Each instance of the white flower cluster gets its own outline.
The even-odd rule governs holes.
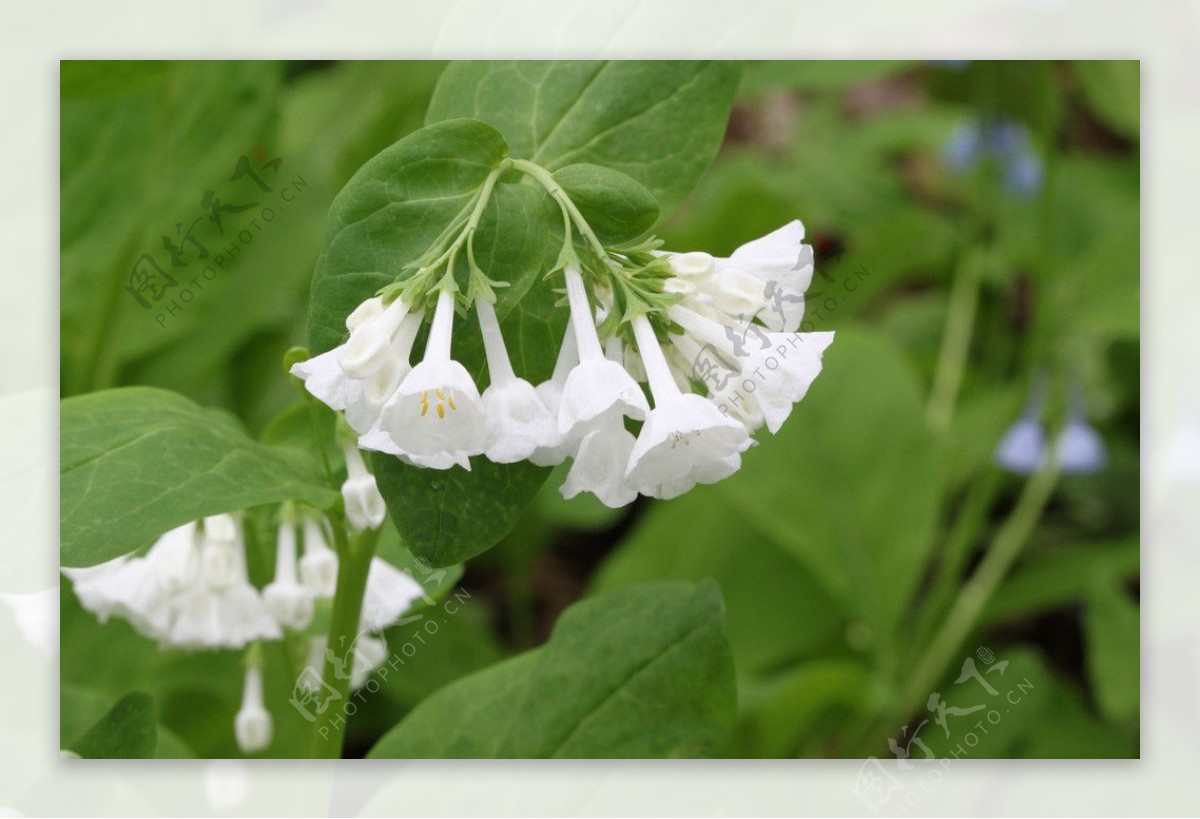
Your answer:
[[[484,344],[491,384],[481,395],[468,371],[450,355],[457,296],[450,288],[439,291],[422,360],[412,365],[413,348],[424,314],[398,298],[387,304],[379,296],[363,302],[348,318],[346,343],[291,368],[315,397],[344,414],[363,448],[392,454],[409,463],[430,469],[471,468],[469,458],[480,455],[500,464],[528,460],[544,467],[574,460],[561,490],[566,497],[589,491],[610,507],[623,506],[640,494],[662,498],[676,497],[699,483],[714,483],[736,472],[753,433],[764,425],[774,434],[820,371],[822,355],[834,333],[798,333],[814,261],[800,222],[796,221],[740,248],[728,260],[701,253],[661,254],[671,271],[662,288],[671,304],[661,316],[662,339],[645,313],[629,316],[626,337],[614,332],[602,343],[598,326],[616,305],[605,287],[588,288],[581,270],[571,264],[563,269],[571,319],[551,379],[535,386],[514,371],[492,303],[481,297],[473,301]],[[636,436],[627,429],[627,421],[642,423]],[[638,381],[648,384],[650,401]]]
[[[248,580],[243,532],[236,517],[226,514],[188,523],[161,536],[143,557],[125,555],[89,568],[63,568],[82,606],[104,622],[111,617],[127,619],[138,632],[166,646],[190,649],[242,649],[257,641],[281,639],[285,631],[304,632],[312,625],[316,600],[333,598],[337,582],[338,556],[330,546],[324,520],[309,515],[303,521],[303,554],[298,554],[298,525],[285,520],[278,528],[274,579],[260,591]],[[375,668],[387,659],[385,642],[375,635],[399,621],[418,599],[429,599],[420,583],[382,558],[375,557],[369,567],[359,627],[360,636],[354,656],[353,682],[361,685]],[[263,703],[262,668],[257,660],[247,663],[242,706],[235,717],[235,735],[244,754],[264,750],[272,741],[272,720]],[[385,515],[384,503],[356,448],[346,448],[348,478],[342,488],[349,523],[355,531],[381,526]],[[311,673],[319,680],[323,667],[324,635],[309,637],[310,646],[320,644],[320,657]]]

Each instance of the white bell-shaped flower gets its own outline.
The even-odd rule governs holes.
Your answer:
[[[303,584],[316,598],[331,598],[335,592],[338,569],[338,558],[335,552],[330,548],[320,522],[312,518],[306,518],[304,525],[304,551],[299,563],[300,577]]]
[[[487,420],[480,395],[470,375],[462,365],[450,358],[455,296],[451,290],[441,290],[423,360],[413,368],[383,408],[380,420],[381,429],[391,441],[392,447],[384,447],[375,439],[360,438],[360,445],[399,455],[420,466],[444,470],[456,464],[470,470],[469,457],[483,454],[489,443]]]
[[[381,631],[397,622],[420,599],[429,600],[421,584],[409,574],[397,568],[382,558],[374,557],[370,565],[361,610],[360,631]]]
[[[744,393],[747,400],[737,402],[742,404],[741,414],[761,414],[771,434],[777,433],[797,402],[803,399],[812,383],[821,371],[823,353],[834,340],[834,332],[797,333],[791,332],[765,332],[760,329],[752,338],[746,327],[734,329],[732,339],[728,328],[678,305],[669,309],[670,318],[689,334],[719,353],[722,359],[736,363],[739,372],[734,378],[721,377],[718,383],[725,392],[726,402],[716,401],[727,409],[733,403],[731,393]],[[741,333],[740,349],[732,342]]]
[[[805,232],[802,222],[795,220],[771,233],[741,246],[727,259],[715,259],[716,272],[709,280],[707,291],[717,308],[730,315],[757,318],[771,330],[793,332],[799,329],[804,314],[804,294],[810,285],[813,273],[813,254],[811,246],[803,243]]]
[[[387,514],[386,505],[378,489],[375,477],[367,469],[359,450],[351,445],[344,445],[343,449],[348,475],[341,488],[347,518],[354,531],[380,528]]]
[[[126,616],[119,601],[124,593],[127,581],[125,575],[133,559],[127,554],[93,566],[80,568],[62,567],[61,571],[72,583],[73,591],[84,609],[96,615],[100,622],[104,623],[112,616]]]
[[[624,426],[623,416],[610,412],[594,424],[578,443],[573,462],[560,491],[564,498],[570,499],[582,492],[590,492],[608,507],[617,508],[627,505],[637,497],[637,487],[628,480],[625,474],[636,439]]]
[[[491,383],[482,395],[482,403],[487,416],[490,443],[485,451],[486,457],[497,463],[512,463],[527,459],[537,450],[553,447],[560,442],[556,418],[552,416],[533,385],[516,375],[510,362],[498,319],[490,302],[480,299],[475,304],[487,360]]]
[[[559,407],[558,424],[559,432],[565,437],[581,437],[587,425],[611,411],[639,420],[645,419],[649,408],[641,388],[621,364],[606,358],[603,353],[581,273],[573,267],[566,267],[564,271],[572,325],[578,350],[579,364],[571,370],[564,385]]]
[[[341,411],[363,402],[367,379],[390,362],[393,356],[389,355],[388,343],[408,314],[408,307],[399,298],[386,308],[378,296],[362,302],[345,321],[351,336],[347,342],[322,354],[293,365],[290,372],[303,380],[308,391],[333,409]],[[344,361],[348,362],[353,371],[347,370]]]
[[[263,751],[271,744],[273,733],[273,719],[264,706],[262,673],[261,669],[256,663],[247,667],[245,674],[242,704],[235,716],[235,735],[239,749],[244,754],[251,754]]]
[[[633,328],[649,381],[654,403],[630,455],[626,476],[643,494],[663,498],[677,497],[699,483],[715,483],[736,471],[741,465],[740,453],[753,444],[746,429],[741,423],[723,414],[713,403],[698,395],[682,393],[672,376],[660,345],[647,318],[643,315],[633,319]]]
[[[359,435],[366,434],[377,425],[383,407],[411,370],[411,355],[415,340],[423,322],[423,311],[409,312],[401,322],[383,359],[383,363],[364,380],[354,382],[348,393],[345,409],[345,417],[348,424]]]
[[[281,631],[258,591],[249,583],[246,571],[244,546],[236,522],[229,515],[206,519],[200,554],[200,575],[176,597],[176,617],[164,642],[169,644],[189,648],[240,648],[255,640],[280,639]]]
[[[365,311],[368,317],[352,313],[347,325],[354,324],[347,342],[341,346],[338,363],[349,378],[364,380],[383,368],[391,358],[392,341],[409,311],[408,305],[401,299],[397,298],[377,312],[374,306]]]
[[[195,581],[199,567],[196,523],[189,522],[162,535],[143,558],[125,556],[85,569],[64,568],[63,573],[73,581],[75,591],[85,609],[95,614],[102,623],[112,616],[127,619],[142,636],[158,640],[167,639],[175,614],[176,595]]]
[[[296,531],[293,524],[286,522],[280,526],[277,539],[275,579],[263,589],[263,597],[268,609],[282,627],[294,630],[301,630],[307,627],[312,620],[314,612],[313,592],[297,580]]]
[[[555,431],[554,445],[540,447],[530,454],[529,460],[537,466],[555,466],[561,463],[574,452],[577,441],[558,432],[557,424],[563,391],[568,376],[579,360],[573,328],[568,323],[559,351],[551,378],[536,386],[536,391],[546,408],[553,422]]]

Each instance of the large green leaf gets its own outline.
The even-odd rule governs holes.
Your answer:
[[[77,739],[66,746],[84,758],[97,759],[132,759],[154,757],[157,740],[157,729],[154,712],[154,702],[151,696],[142,692],[132,692],[123,697],[102,717]]]
[[[169,529],[204,516],[292,499],[327,508],[338,495],[308,471],[311,463],[290,450],[265,446],[252,440],[233,418],[222,412],[201,407],[177,394],[151,388],[132,387],[99,392],[64,400],[61,405],[60,495],[61,499],[61,562],[68,566],[90,566],[145,546]]]
[[[723,502],[720,487],[702,486],[675,500],[654,504],[598,571],[593,585],[597,591],[650,580],[699,580],[710,577],[719,584],[726,607],[726,627],[740,675],[763,674],[840,645],[846,615],[793,555],[763,534],[753,518]]]
[[[690,191],[720,147],[741,72],[738,63],[691,61],[465,61],[451,63],[437,86],[426,120],[431,123],[458,117],[474,117],[493,124],[506,138],[515,157],[530,159],[553,171],[580,162],[621,170],[645,186],[658,200],[666,216]]]
[[[625,587],[574,605],[561,617],[547,645],[457,681],[426,700],[372,749],[371,757],[586,758],[675,757],[711,756],[721,751],[730,734],[735,708],[734,678],[729,646],[722,628],[722,600],[714,583],[691,584],[674,582]]]
[[[62,388],[65,395],[117,384],[123,368],[136,359],[181,343],[195,359],[193,366],[183,366],[178,356],[171,358],[168,376],[193,377],[220,364],[235,346],[266,323],[286,317],[289,305],[279,297],[280,279],[290,268],[274,266],[277,254],[264,249],[274,241],[287,253],[288,224],[303,235],[301,210],[309,202],[301,186],[289,213],[282,210],[281,191],[306,170],[277,152],[275,103],[282,81],[282,66],[277,62],[193,61],[137,66],[119,62],[67,63],[62,75],[61,138],[61,336]],[[126,289],[136,266],[162,285],[142,294],[144,305]],[[189,339],[198,334],[209,335],[208,343],[191,348]],[[248,168],[271,192],[261,189],[247,172],[233,178],[240,168]],[[262,214],[264,207],[276,208],[268,225]],[[177,258],[167,249],[168,241],[178,250]],[[217,206],[220,226],[210,218]],[[219,332],[205,333],[216,322]]]
[[[869,629],[876,646],[889,646],[905,604],[911,599],[928,557],[941,494],[942,478],[936,464],[933,438],[924,422],[922,404],[913,377],[900,353],[878,338],[842,330],[824,357],[824,371],[776,437],[763,439],[760,445],[746,454],[741,472],[721,485],[721,491],[809,569],[843,610]]]

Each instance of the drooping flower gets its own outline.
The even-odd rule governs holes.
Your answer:
[[[1039,373],[1028,396],[1020,418],[1008,428],[995,450],[994,459],[998,466],[1013,473],[1025,475],[1035,473],[1045,460],[1047,453],[1046,436],[1044,428],[1040,420],[1043,410],[1046,388],[1044,378]]]
[[[242,704],[235,717],[235,736],[240,750],[245,754],[259,753],[270,746],[273,735],[273,719],[264,706],[262,672],[261,667],[255,663],[247,666],[245,674]]]
[[[367,469],[359,450],[351,444],[344,444],[343,450],[348,476],[341,488],[347,518],[354,531],[380,528],[387,514],[386,505],[378,489],[375,477]]]
[[[329,546],[320,524],[315,518],[307,518],[304,524],[304,553],[299,562],[300,576],[303,583],[315,597],[322,598],[332,597],[336,588],[338,565],[337,555]]]
[[[554,444],[540,447],[530,454],[529,460],[537,466],[557,466],[573,453],[577,442],[570,437],[561,434],[557,427],[562,396],[568,375],[579,362],[573,327],[568,325],[564,334],[551,378],[536,386],[535,390],[547,409],[555,429]]]
[[[468,371],[451,357],[451,340],[456,297],[450,289],[442,289],[439,295],[423,359],[408,374],[381,410],[380,428],[390,443],[380,437],[360,438],[360,445],[394,454],[426,468],[446,469],[456,464],[470,470],[469,457],[483,454],[489,442],[487,420],[480,395]]]
[[[951,171],[964,172],[986,159],[996,163],[1002,172],[1004,186],[1008,191],[1022,197],[1031,197],[1040,191],[1043,182],[1044,170],[1042,160],[1034,150],[1033,141],[1027,128],[1019,123],[1001,118],[986,120],[971,120],[960,125],[951,135],[942,149],[942,164]]]
[[[1108,461],[1107,450],[1103,440],[1087,419],[1082,387],[1075,383],[1070,398],[1067,423],[1059,433],[1055,441],[1055,451],[1060,468],[1064,474],[1093,474],[1103,471]]]
[[[577,444],[573,462],[560,491],[565,500],[573,498],[582,492],[590,492],[609,508],[618,508],[632,502],[638,495],[637,487],[625,476],[636,438],[625,428],[622,415],[608,414],[594,423]]]
[[[834,332],[797,333],[793,332],[767,332],[756,328],[753,341],[740,329],[730,333],[731,329],[681,306],[669,310],[671,319],[696,340],[689,347],[694,350],[700,344],[707,345],[719,353],[723,361],[736,363],[737,376],[721,379],[726,392],[717,403],[726,412],[741,405],[735,412],[743,421],[752,422],[761,417],[772,434],[777,433],[795,405],[805,397],[809,388],[821,371],[823,353],[833,341]],[[735,404],[728,391],[744,392],[746,400]]]
[[[277,540],[275,579],[263,589],[263,597],[270,612],[281,626],[295,630],[305,629],[312,620],[314,609],[312,591],[297,580],[296,533],[294,524],[285,521],[280,527]]]
[[[382,408],[411,369],[410,361],[413,344],[423,321],[423,310],[411,310],[400,298],[385,307],[381,298],[374,297],[365,301],[347,318],[346,325],[351,334],[345,343],[322,354],[293,365],[291,373],[303,379],[307,390],[333,409],[344,412],[348,424],[360,435],[368,434],[377,426]]]
[[[643,315],[633,319],[633,330],[648,378],[654,405],[630,454],[626,475],[644,494],[665,499],[683,494],[698,483],[714,483],[732,474],[741,466],[740,453],[753,444],[746,429],[742,424],[721,412],[713,403],[698,395],[683,393],[672,376],[658,340],[648,319]]]
[[[361,612],[360,631],[382,631],[397,622],[412,606],[419,599],[428,599],[423,586],[409,574],[400,570],[382,558],[375,557],[370,564]]]
[[[240,648],[257,639],[277,639],[282,634],[259,593],[246,578],[244,548],[237,522],[229,515],[206,517],[203,532],[192,522],[162,535],[143,558],[128,556],[85,570],[64,568],[64,573],[82,591],[80,602],[102,620],[115,615],[128,620],[141,633],[165,645],[192,648]]]
[[[1095,429],[1085,419],[1073,419],[1068,422],[1060,432],[1055,441],[1056,456],[1064,474],[1092,474],[1102,471],[1107,464],[1107,452],[1103,440]]]
[[[1031,474],[1039,468],[1046,456],[1046,437],[1041,422],[1034,417],[1021,417],[1006,431],[995,452],[995,461],[1000,467],[1017,474]]]
[[[221,515],[205,519],[204,533],[200,547],[200,570],[197,578],[178,594],[176,615],[165,640],[168,644],[189,648],[240,648],[255,640],[280,639],[281,631],[258,591],[249,583],[246,571],[244,547],[238,525],[231,516]]]
[[[566,438],[581,438],[588,426],[606,414],[613,413],[639,420],[645,418],[649,408],[641,388],[622,365],[607,358],[603,353],[581,273],[578,269],[568,265],[564,270],[571,319],[579,360],[566,378],[559,405],[558,432]]]
[[[555,447],[561,439],[556,422],[532,384],[516,375],[510,362],[499,323],[492,304],[482,298],[474,302],[482,335],[491,383],[482,396],[483,409],[487,416],[489,444],[484,454],[495,463],[512,463],[527,459],[536,451]]]

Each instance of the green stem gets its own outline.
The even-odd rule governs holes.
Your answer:
[[[891,736],[899,722],[932,691],[967,637],[976,626],[985,607],[1016,559],[1042,514],[1052,494],[1058,478],[1058,465],[1050,458],[1026,483],[1012,512],[998,531],[979,567],[965,585],[943,621],[942,626],[914,668],[901,695],[880,723],[879,735]]]
[[[988,469],[969,489],[956,518],[945,539],[943,548],[923,603],[916,617],[911,646],[917,648],[926,645],[936,624],[943,618],[952,602],[953,595],[971,552],[971,546],[978,541],[989,510],[1001,483],[999,470]]]
[[[968,254],[959,266],[952,287],[948,313],[936,372],[927,409],[927,422],[938,433],[947,432],[952,419],[967,361],[974,324],[980,286],[980,259],[974,254]]]
[[[346,725],[345,705],[349,696],[349,669],[353,667],[352,650],[359,634],[361,612],[367,579],[378,536],[377,530],[369,530],[346,537],[345,522],[338,514],[332,521],[336,548],[339,558],[337,581],[333,601],[327,646],[332,651],[327,653],[321,679],[330,687],[333,717],[323,715],[315,724],[310,747],[310,758],[341,758]],[[340,675],[332,652],[344,651],[340,658]]]
[[[543,186],[546,190],[560,205],[569,216],[580,234],[587,242],[600,260],[608,261],[608,252],[595,234],[586,220],[577,208],[565,190],[557,183],[552,174],[534,162],[519,159],[512,162],[512,168],[527,175]]]

